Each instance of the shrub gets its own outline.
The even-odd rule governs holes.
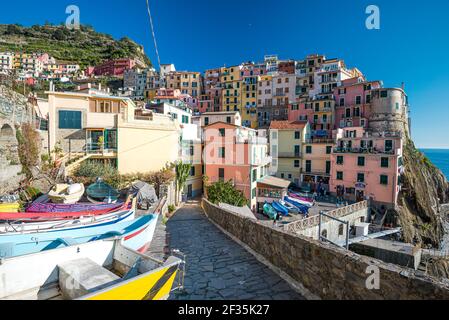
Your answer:
[[[236,189],[230,181],[224,182],[220,181],[210,185],[206,188],[207,190],[207,196],[208,200],[215,204],[224,203],[229,204],[235,206],[241,207],[246,205],[248,201],[247,200],[241,191]]]
[[[41,141],[39,133],[35,130],[31,124],[25,123],[21,127],[16,130],[16,137],[19,145],[18,150],[20,162],[23,168],[23,172],[29,177],[31,177],[31,168],[39,164],[40,155]]]
[[[168,210],[170,214],[174,212],[176,209],[175,205],[172,204],[168,206]]]

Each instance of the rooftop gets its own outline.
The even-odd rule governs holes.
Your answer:
[[[256,182],[264,184],[271,186],[285,189],[289,187],[292,181],[286,180],[272,176],[266,176]]]
[[[303,129],[307,124],[307,121],[272,121],[270,125],[270,129],[285,130]]]

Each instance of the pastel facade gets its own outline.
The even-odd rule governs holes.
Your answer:
[[[99,65],[95,67],[94,72],[95,76],[123,76],[124,72],[127,70],[133,69],[139,63],[134,59],[124,58],[122,59],[117,59],[106,61]]]
[[[272,120],[270,127],[270,154],[273,158],[272,169],[275,173],[276,177],[288,180],[300,186],[301,177],[302,157],[302,150],[305,142],[310,139],[310,125],[306,122],[273,121]]]
[[[403,144],[401,133],[382,134],[370,132],[361,127],[348,128],[340,129],[337,140],[337,147],[334,148],[331,158],[331,168],[330,191],[334,194],[341,197],[355,201],[359,201],[369,199],[378,205],[391,206],[397,204],[397,197],[401,187],[400,176],[403,170],[402,166],[403,164],[402,156]]]
[[[91,93],[65,92],[48,92],[49,134],[49,150],[54,150],[56,146],[61,146],[63,154],[84,154],[83,161],[100,161],[116,167],[120,173],[125,174],[130,173],[158,171],[168,163],[175,161],[179,154],[179,144],[180,126],[168,116],[164,115],[153,114],[146,116],[136,116],[136,109],[134,103],[129,99]]]
[[[184,192],[188,198],[194,198],[203,194],[203,176],[202,153],[202,128],[196,124],[184,124],[181,126],[182,130],[181,151],[181,158],[184,163],[190,163],[192,166],[189,176],[187,179]]]
[[[0,72],[3,71],[8,72],[14,69],[14,64],[15,54],[11,52],[0,52]]]
[[[200,119],[200,123],[201,127],[205,127],[215,123],[220,122],[231,124],[237,126],[242,126],[242,118],[239,112],[237,111],[235,112],[208,112],[201,114]]]
[[[306,190],[315,191],[319,185],[323,188],[329,191],[329,185],[331,173],[332,156],[332,152],[335,145],[332,140],[324,140],[320,141],[316,140],[308,140],[303,144],[302,153],[302,163],[301,184]]]
[[[186,94],[196,98],[200,96],[202,89],[202,84],[201,73],[197,72],[177,71],[173,71],[165,74],[165,80],[167,89],[179,89],[181,92],[181,94]]]
[[[243,193],[248,200],[248,205],[253,211],[257,211],[257,181],[268,174],[271,159],[268,155],[268,145],[266,137],[258,136],[259,133],[255,130],[222,122],[216,122],[204,128],[204,153],[203,160],[205,167],[205,175],[209,183],[213,183],[219,181],[231,181],[235,187]]]
[[[241,111],[241,87],[240,74],[241,66],[234,66],[230,67],[224,67],[220,69],[220,81],[222,85],[222,111]]]

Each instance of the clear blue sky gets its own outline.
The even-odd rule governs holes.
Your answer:
[[[350,67],[356,66],[372,80],[383,80],[386,86],[399,86],[405,81],[412,112],[412,134],[418,147],[449,148],[449,0],[414,1],[398,0],[377,0],[373,1],[355,0],[228,0],[224,1],[208,0],[149,0],[153,13],[160,54],[163,63],[175,63],[178,70],[202,71],[207,68],[229,65],[251,60],[256,61],[261,60],[265,54],[277,54],[282,58],[302,58],[309,53],[322,53],[329,57],[342,57]],[[144,45],[147,53],[155,64],[156,60],[147,18],[145,0],[61,0],[47,1],[21,0],[19,9],[16,2],[3,1],[0,23],[19,23],[25,25],[42,24],[46,22],[59,23],[66,20],[65,7],[70,4],[79,5],[81,12],[81,22],[92,25],[99,31],[108,33],[118,38],[126,35]],[[365,25],[365,8],[372,3],[380,7],[381,13],[381,30],[366,30]]]

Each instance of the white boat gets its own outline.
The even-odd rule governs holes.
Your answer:
[[[284,206],[287,208],[290,213],[294,213],[299,214],[300,212],[298,208],[291,204],[285,201],[281,200],[279,202]]]
[[[65,184],[57,184],[52,188],[48,194],[48,196],[53,203],[74,204],[80,200],[84,193],[85,189],[83,184],[71,184],[73,185]]]
[[[2,260],[0,266],[0,300],[70,300],[74,299],[83,300],[160,300],[167,299],[175,284],[182,279],[180,270],[184,264],[182,260],[176,257],[172,256],[164,263],[126,247],[123,243],[124,237],[119,239],[101,240],[86,243]]]

